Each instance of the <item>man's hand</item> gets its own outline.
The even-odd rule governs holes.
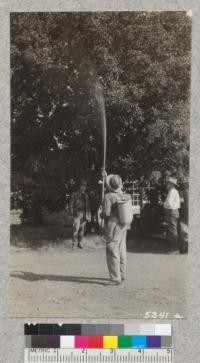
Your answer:
[[[107,178],[107,173],[105,169],[103,167],[101,171],[102,171],[102,177],[105,181]]]

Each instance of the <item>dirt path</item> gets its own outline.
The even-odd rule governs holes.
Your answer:
[[[105,246],[91,238],[87,238],[84,249],[71,252],[69,240],[59,247],[45,247],[35,250],[28,248],[11,247],[10,305],[11,315],[15,317],[29,317],[104,318],[143,318],[146,312],[169,313],[168,317],[173,318],[179,315],[186,317],[186,262],[187,256],[181,255],[169,255],[162,253],[138,253],[128,252],[128,268],[126,281],[121,286],[108,287],[104,285],[108,278],[105,256]]]

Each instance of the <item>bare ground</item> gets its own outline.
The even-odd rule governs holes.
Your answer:
[[[72,251],[70,239],[61,240],[53,245],[38,245],[37,248],[23,246],[23,240],[20,245],[19,234],[17,244],[15,239],[11,246],[10,279],[10,309],[12,317],[45,317],[88,318],[142,318],[146,316],[151,317],[159,317],[159,313],[168,313],[168,318],[180,317],[186,317],[187,309],[186,305],[187,273],[186,267],[187,255],[168,255],[162,241],[129,239],[127,257],[128,257],[127,278],[122,285],[109,287],[104,284],[108,279],[108,275],[105,256],[105,247],[99,236],[94,235],[85,238],[83,250]]]

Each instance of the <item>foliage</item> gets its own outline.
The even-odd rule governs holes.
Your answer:
[[[53,210],[62,208],[65,202],[65,194],[70,192],[76,179],[81,176],[86,176],[94,188],[100,175],[102,160],[102,122],[96,92],[96,86],[101,85],[105,101],[108,133],[107,166],[108,171],[120,173],[126,180],[137,179],[145,185],[156,171],[162,174],[167,171],[175,173],[180,177],[188,174],[189,163],[190,75],[191,49],[191,18],[184,12],[158,12],[154,13],[136,12],[106,12],[103,13],[11,13],[11,84],[12,188],[13,192],[19,191],[22,199],[35,200],[34,205],[45,206]]]

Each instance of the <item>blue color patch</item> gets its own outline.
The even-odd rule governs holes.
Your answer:
[[[146,336],[141,336],[141,335],[139,336],[132,336],[132,348],[146,348],[146,344],[147,344],[146,340]]]

